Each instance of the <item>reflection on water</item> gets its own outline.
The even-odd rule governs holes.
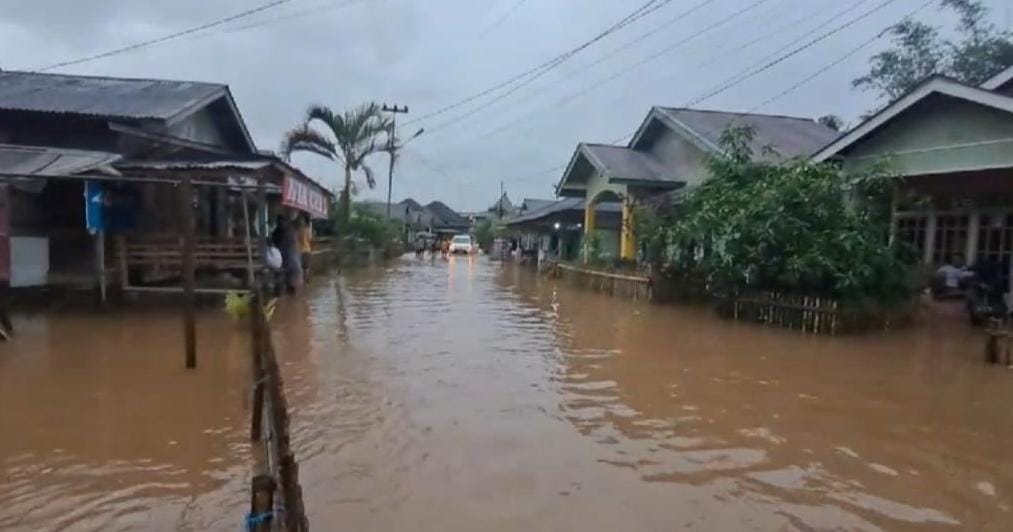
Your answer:
[[[313,523],[339,523],[351,530],[523,530],[820,529],[948,529],[1009,530],[1013,524],[1013,408],[1013,387],[1008,373],[979,363],[981,337],[959,324],[881,336],[827,339],[724,322],[699,309],[637,304],[582,291],[476,257],[448,261],[407,258],[381,271],[364,271],[313,286],[305,301],[285,308],[285,323],[307,321],[311,327],[281,327],[275,336],[287,375],[307,506]]]
[[[184,371],[179,313],[132,309],[128,312],[104,314],[64,311],[54,315],[19,317],[15,341],[0,345],[0,525],[2,530],[112,530],[135,529],[188,530],[235,530],[242,521],[249,474],[248,423],[244,403],[249,384],[249,348],[242,329],[213,311],[198,321],[198,370]]]
[[[284,300],[275,315],[275,339],[293,412],[293,434],[310,521],[316,529],[371,530],[742,530],[1013,529],[1013,373],[980,364],[981,336],[957,323],[885,335],[829,339],[720,321],[703,309],[638,304],[590,293],[475,257],[457,257],[448,261],[407,258],[380,269],[317,278],[304,297]],[[22,319],[19,339],[0,348],[0,424],[8,437],[0,440],[1,529],[235,529],[244,510],[249,467],[246,433],[247,351],[240,329],[215,313],[201,320],[201,366],[194,374],[182,370],[178,320],[134,312],[117,318],[70,316]]]

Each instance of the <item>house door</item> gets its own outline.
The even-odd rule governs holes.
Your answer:
[[[980,263],[986,261],[999,265],[1004,285],[1009,286],[1010,279],[1009,275],[1011,263],[1011,249],[1013,249],[1013,215],[1007,214],[982,214],[980,218],[975,263]]]

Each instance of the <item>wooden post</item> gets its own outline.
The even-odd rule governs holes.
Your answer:
[[[123,292],[127,291],[129,285],[127,253],[127,246],[126,237],[121,235],[122,236],[117,237],[117,246],[119,254],[119,264],[120,270],[121,288]]]
[[[106,261],[105,252],[105,232],[100,230],[95,234],[96,262],[96,267],[100,293],[100,301],[103,306],[107,303],[107,296],[106,269],[105,265]]]
[[[250,309],[249,314],[251,337],[252,368],[254,385],[251,414],[251,441],[259,441],[262,436],[262,430],[264,399],[265,376],[263,352],[264,348],[264,328],[262,291],[256,286],[250,301]]]
[[[184,314],[185,367],[191,369],[196,367],[196,352],[194,294],[194,244],[195,234],[193,192],[190,175],[184,175],[179,187],[182,219],[183,245],[182,267],[184,295]]]
[[[266,193],[266,181],[264,175],[259,175],[257,179],[257,200],[256,204],[257,214],[255,218],[257,220],[258,236],[259,269],[261,274],[261,284],[265,280],[266,270],[266,263],[268,240],[267,227],[268,229],[268,217]],[[261,304],[266,303],[265,299]]]
[[[266,532],[272,530],[272,524],[275,487],[275,481],[269,474],[259,474],[253,478],[252,483],[250,514],[248,518],[246,529],[253,532]]]

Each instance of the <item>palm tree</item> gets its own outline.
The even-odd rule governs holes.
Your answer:
[[[282,155],[288,160],[292,153],[300,151],[313,153],[344,164],[345,175],[344,184],[339,201],[341,220],[346,223],[350,215],[351,194],[353,189],[352,176],[357,170],[362,170],[369,188],[376,187],[372,169],[364,163],[367,157],[386,148],[386,143],[377,142],[380,134],[389,132],[391,122],[382,113],[380,107],[374,103],[368,103],[340,114],[323,105],[315,105],[310,107],[302,124],[286,133],[281,146]],[[315,121],[329,129],[330,135],[313,128]]]

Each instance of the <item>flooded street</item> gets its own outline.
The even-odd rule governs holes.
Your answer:
[[[702,309],[630,302],[585,291],[481,258],[440,260],[405,258],[384,268],[315,279],[305,297],[282,301],[274,320],[274,337],[293,414],[293,438],[310,524],[316,530],[754,530],[1010,530],[1013,526],[1013,373],[981,364],[982,335],[957,322],[891,334],[829,339],[722,321]],[[200,319],[198,372],[183,371],[178,319],[144,312],[87,318],[79,314],[19,317],[16,342],[0,346],[0,472],[0,530],[238,529],[246,507],[250,462],[247,438],[249,351],[242,328],[212,309]]]
[[[313,523],[353,530],[619,530],[922,529],[1009,530],[1013,524],[1013,385],[1009,372],[981,364],[981,335],[958,324],[891,335],[840,339],[816,338],[721,321],[698,309],[637,304],[582,291],[480,259],[405,260],[382,271],[352,272],[338,283],[318,282],[303,305],[287,309],[286,322],[309,321],[310,328],[280,327],[275,339],[284,362],[307,507]]]

